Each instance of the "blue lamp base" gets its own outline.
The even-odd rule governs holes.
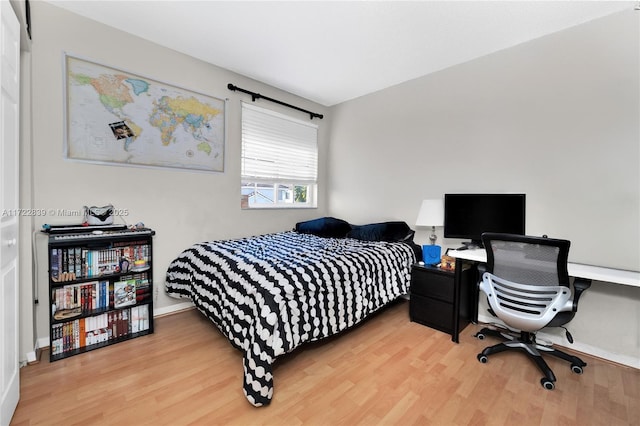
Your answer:
[[[435,245],[422,245],[423,258],[423,262],[427,265],[434,265],[440,263],[441,259],[441,246]]]

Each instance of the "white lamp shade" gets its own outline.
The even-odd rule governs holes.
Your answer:
[[[416,222],[416,226],[444,226],[444,199],[430,199],[428,200],[423,200],[419,212]]]

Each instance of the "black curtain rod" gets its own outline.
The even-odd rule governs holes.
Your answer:
[[[288,107],[309,114],[311,119],[316,118],[322,119],[324,114],[319,114],[295,106],[263,95],[240,88],[230,83],[227,86],[229,90],[235,91],[239,91],[248,94],[252,95],[252,101],[254,102],[258,99],[263,99]]]

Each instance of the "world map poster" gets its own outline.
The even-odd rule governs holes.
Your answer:
[[[218,172],[224,171],[225,125],[225,100],[198,93],[65,54],[66,106],[66,155],[68,159],[142,166],[163,167]]]

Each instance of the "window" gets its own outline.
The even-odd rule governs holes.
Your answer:
[[[275,207],[316,207],[318,149],[317,144],[317,125],[297,119],[243,102],[242,107],[242,140],[241,163],[242,186],[241,193],[244,207],[252,208]]]

